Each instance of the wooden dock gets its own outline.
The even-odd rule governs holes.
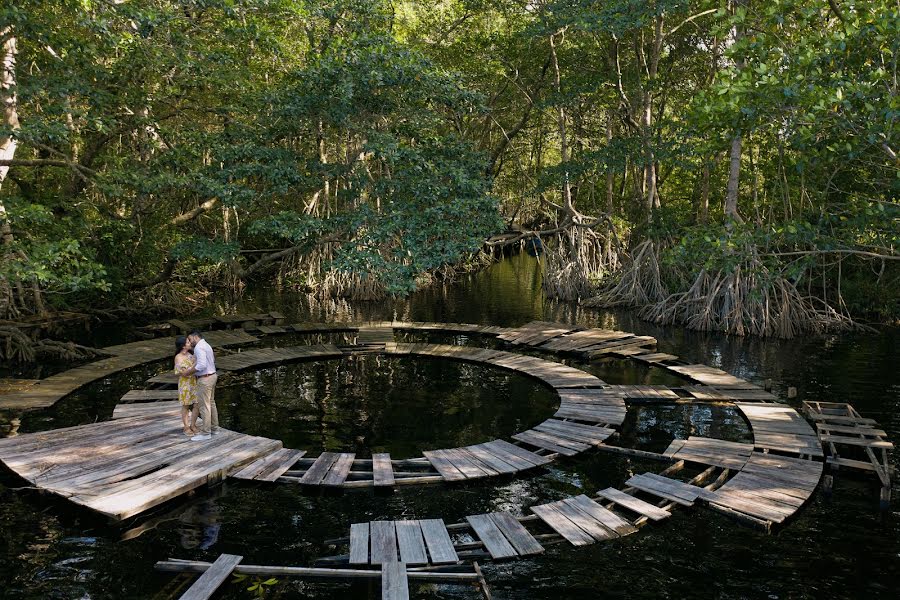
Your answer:
[[[826,485],[830,488],[834,473],[843,468],[876,474],[881,484],[880,500],[882,508],[887,508],[891,502],[892,488],[891,482],[894,470],[888,452],[895,447],[887,438],[886,433],[875,420],[864,417],[850,405],[845,403],[806,401],[803,405],[804,411],[815,424],[817,436],[827,450],[826,460],[832,474],[827,477]]]
[[[198,487],[219,481],[230,471],[282,448],[280,441],[242,434],[222,429],[208,441],[192,442],[184,435],[175,415],[156,412],[152,414],[118,419],[111,421],[30,434],[0,440],[0,460],[16,473],[35,486],[62,496],[73,502],[118,520],[138,514]]]

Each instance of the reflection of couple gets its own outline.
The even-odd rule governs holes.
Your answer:
[[[218,432],[218,417],[215,399],[215,389],[217,378],[213,349],[202,337],[198,331],[193,331],[187,337],[179,336],[176,340],[177,353],[174,360],[175,372],[179,374],[178,386],[180,403],[182,407],[181,415],[185,435],[192,435],[191,440],[196,441],[208,440]],[[198,430],[197,425],[198,413],[202,421]]]

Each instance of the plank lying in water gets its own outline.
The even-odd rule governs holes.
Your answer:
[[[374,521],[369,523],[371,552],[371,564],[381,564],[398,561],[398,555],[395,526],[393,521]]]
[[[182,596],[180,600],[208,600],[232,573],[243,558],[242,556],[226,554],[221,554],[215,561]]]
[[[481,514],[467,516],[466,520],[472,528],[476,535],[484,544],[485,548],[493,559],[497,560],[514,557],[518,555],[515,549],[506,538],[496,524],[488,514]]]
[[[459,559],[443,520],[439,519],[419,520],[419,522],[430,557],[430,562],[437,565],[442,564],[455,564]]]
[[[366,523],[357,523],[351,524],[350,533],[350,548],[349,563],[352,565],[358,565],[369,564],[369,552],[370,526],[367,521]]]
[[[374,453],[372,457],[373,475],[374,487],[389,487],[395,485],[395,480],[390,455],[386,453]]]
[[[406,563],[402,562],[387,562],[382,565],[382,577],[381,581],[382,597],[383,600],[409,600],[409,594]]]

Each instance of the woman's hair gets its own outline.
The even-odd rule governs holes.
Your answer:
[[[178,336],[175,341],[176,355],[180,353],[184,348],[187,342],[187,338],[184,336]]]

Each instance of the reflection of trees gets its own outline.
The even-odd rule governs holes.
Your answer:
[[[291,364],[264,370],[231,386],[231,399],[238,404],[242,422],[241,431],[283,439],[287,445],[313,450],[354,451],[365,457],[370,451],[387,451],[397,455],[416,455],[424,449],[457,445],[505,436],[533,425],[548,416],[556,405],[555,394],[526,377],[488,366],[451,360],[373,355],[351,356],[338,360]],[[247,393],[248,384],[253,387],[254,393]]]

